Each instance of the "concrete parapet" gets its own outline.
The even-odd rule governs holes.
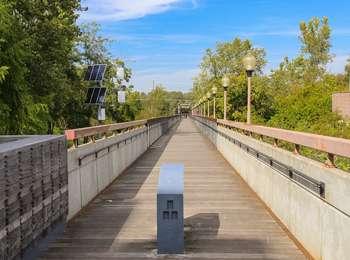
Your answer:
[[[153,120],[150,124],[123,132],[116,135],[72,148],[68,152],[68,172],[69,180],[68,184],[69,194],[69,211],[68,220],[74,216],[92,200],[97,195],[102,191],[110,184],[128,167],[140,156],[159,138],[180,119],[176,116],[157,120]]]

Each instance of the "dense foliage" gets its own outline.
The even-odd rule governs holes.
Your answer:
[[[107,113],[107,120],[103,123],[127,121],[138,118],[168,115],[174,113],[179,102],[186,97],[181,93],[170,93],[160,86],[156,88],[149,94],[139,93],[133,90],[133,86],[127,85],[127,104],[119,104],[115,94],[119,89],[122,82],[114,82],[117,67],[125,67],[127,83],[131,77],[131,71],[122,60],[112,58],[108,50],[109,40],[99,35],[99,26],[94,23],[78,26],[77,21],[80,8],[80,0],[0,0],[0,134],[34,134],[57,133],[67,128],[83,127],[101,123],[96,120],[97,108],[84,105],[86,93],[89,84],[82,80],[87,65],[103,63],[108,65],[104,85],[109,89],[106,103]]]

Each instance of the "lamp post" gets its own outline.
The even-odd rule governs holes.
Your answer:
[[[203,97],[201,99],[202,112],[201,116],[205,116],[205,101]]]
[[[205,101],[203,97],[201,99],[202,112],[202,116],[205,116]]]
[[[248,85],[247,104],[247,123],[250,124],[251,124],[251,79],[256,66],[256,59],[250,52],[248,55],[243,58],[243,62],[247,75],[248,81]]]
[[[222,79],[222,85],[224,89],[224,120],[228,119],[227,118],[227,89],[230,83],[229,78],[226,74]]]
[[[210,117],[210,102],[211,94],[209,91],[207,94],[207,100],[208,108],[208,112],[207,116]]]
[[[347,64],[345,67],[345,72],[346,70],[349,80],[348,78],[349,82],[348,80],[349,93],[350,91],[350,64]]]
[[[205,105],[206,98],[204,97],[202,98],[203,110],[203,115],[201,116],[206,116],[206,113],[207,109],[205,108],[206,104]]]
[[[213,86],[212,90],[213,100],[213,116],[215,120],[216,117],[216,101],[217,87]]]

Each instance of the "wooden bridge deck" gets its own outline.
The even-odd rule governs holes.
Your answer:
[[[49,245],[49,250],[42,253],[42,259],[157,259],[306,259],[302,252],[287,235],[266,209],[262,203],[235,172],[210,142],[198,132],[191,120],[185,118],[177,129],[163,137],[108,188],[101,194],[77,217],[68,223],[64,236]],[[156,195],[159,166],[166,162],[174,162],[185,163],[185,235],[186,255],[156,256]]]

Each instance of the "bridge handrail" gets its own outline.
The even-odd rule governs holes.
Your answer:
[[[295,145],[295,152],[298,153],[301,145],[302,146],[310,148],[327,153],[329,166],[334,166],[334,155],[350,158],[350,140],[343,138],[334,137],[302,132],[282,129],[278,128],[268,127],[259,125],[249,124],[227,120],[217,119],[202,117],[203,118],[215,122],[219,125],[229,128],[234,128],[248,133],[272,138],[276,141],[281,140]]]
[[[118,131],[129,130],[149,125],[150,126],[154,124],[158,123],[164,120],[174,117],[175,116],[165,116],[163,117],[159,117],[141,120],[131,121],[127,122],[104,125],[95,126],[82,128],[72,129],[65,130],[65,136],[68,141],[73,141],[75,147],[79,146],[78,145],[78,139],[83,138],[90,138],[93,142],[96,135],[106,135]]]

